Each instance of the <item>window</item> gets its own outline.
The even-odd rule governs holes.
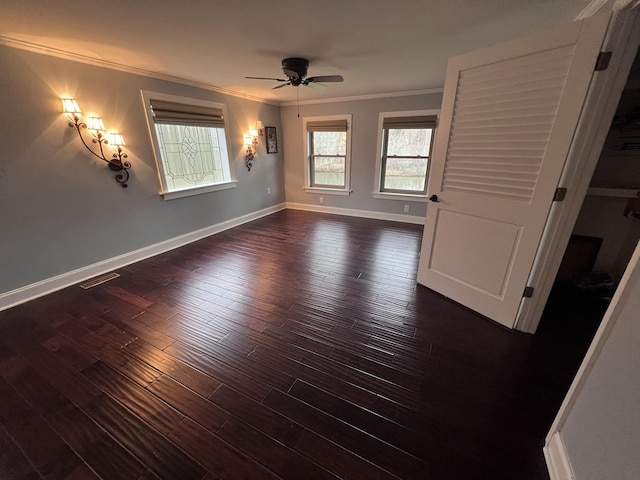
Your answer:
[[[232,178],[226,139],[224,105],[184,98],[143,92],[143,94],[161,185],[161,193],[165,199],[169,199],[235,187],[235,183]]]
[[[381,128],[379,146],[379,163],[376,193],[399,196],[406,195],[426,196],[427,176],[437,117],[433,114],[421,114],[425,112],[400,112],[391,114],[381,114]]]
[[[350,129],[351,115],[342,116],[304,118],[304,125],[305,139],[304,143],[307,154],[306,168],[307,172],[307,184],[304,188],[308,191],[332,194],[349,195],[350,147]]]

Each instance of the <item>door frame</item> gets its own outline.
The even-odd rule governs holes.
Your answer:
[[[598,361],[608,339],[615,328],[618,320],[625,308],[640,277],[640,243],[638,243],[618,288],[609,306],[579,369],[547,434],[543,450],[550,475],[552,480],[567,480],[574,479],[571,467],[571,462],[561,437],[561,432],[571,413],[590,375]]]
[[[637,51],[640,44],[640,22],[638,9],[633,9],[637,3],[623,0],[612,6],[612,15],[601,51],[612,51],[612,56],[608,68],[594,74],[558,187],[568,188],[564,202],[553,202],[527,284],[536,288],[533,297],[522,299],[514,328],[527,333],[535,333],[538,326],[579,213],[600,155]]]

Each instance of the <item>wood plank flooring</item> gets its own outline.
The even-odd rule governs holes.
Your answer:
[[[542,453],[543,440],[589,341],[572,342],[552,329],[535,336],[509,331],[415,283],[422,226],[287,210],[118,270],[120,277],[86,291],[74,286],[0,313],[0,479],[248,479],[363,479],[548,479]]]

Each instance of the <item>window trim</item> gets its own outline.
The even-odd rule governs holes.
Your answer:
[[[186,97],[163,93],[141,90],[142,100],[156,166],[156,171],[160,185],[160,190],[159,194],[165,201],[195,195],[235,188],[238,182],[236,177],[230,149],[232,145],[230,138],[227,109],[225,104],[208,101],[190,97]],[[160,152],[161,151],[156,132],[153,111],[150,104],[152,99],[163,101],[222,110],[225,123],[224,127],[229,175],[229,180],[211,185],[204,185],[172,190],[169,189],[166,181],[164,169]]]
[[[427,109],[423,110],[417,110],[386,112],[379,112],[378,129],[374,185],[372,196],[377,199],[405,201],[427,202],[427,194],[422,194],[399,191],[388,191],[382,190],[383,166],[383,152],[384,130],[383,126],[385,118],[419,116],[434,116],[439,117],[440,109]],[[428,191],[428,183],[430,167],[433,152],[431,149],[425,182],[425,186]],[[435,128],[431,140],[431,144],[433,147],[437,128]]]
[[[319,193],[331,195],[340,195],[347,196],[353,191],[350,188],[351,152],[351,140],[352,114],[342,114],[338,115],[303,117],[303,153],[305,177],[305,182],[303,188],[307,193]],[[329,185],[322,185],[312,186],[311,181],[311,164],[309,138],[309,133],[307,129],[307,124],[315,122],[334,121],[332,120],[342,121],[346,121],[347,126],[346,134],[345,157],[345,179],[344,186],[336,187],[335,188]]]

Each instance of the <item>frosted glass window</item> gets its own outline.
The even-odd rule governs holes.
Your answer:
[[[142,91],[142,97],[153,147],[160,185],[160,193],[166,201],[193,195],[206,194],[236,187],[237,181],[234,177],[228,142],[228,124],[226,108],[224,104],[160,93]]]
[[[230,180],[227,149],[224,128],[195,125],[185,125],[156,123],[155,126],[167,190],[176,190],[213,185]]]

